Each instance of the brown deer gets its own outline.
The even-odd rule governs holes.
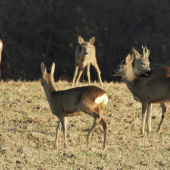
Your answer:
[[[136,50],[134,49],[136,48],[132,48],[132,51],[135,56],[134,66],[134,70],[135,76],[139,78],[143,76],[147,77],[151,70],[150,68],[150,64],[149,59],[150,51],[151,50],[147,49],[146,45],[145,47],[142,46],[143,51],[143,55],[142,55]]]
[[[170,100],[170,79],[169,77],[165,78],[157,78],[153,79],[143,78],[137,78],[135,77],[133,68],[132,63],[134,60],[134,55],[129,54],[118,66],[118,67],[112,72],[114,76],[121,76],[125,82],[128,88],[131,92],[133,95],[135,100],[140,101],[142,105],[142,124],[141,133],[144,134],[145,124],[146,121],[147,128],[147,132],[149,133],[151,128],[150,122],[149,120],[151,112],[151,103],[162,103],[169,102]],[[160,123],[159,128],[161,128],[164,117]],[[163,111],[162,115],[164,116],[165,112]]]
[[[151,68],[150,70],[150,66],[149,57],[150,51],[145,45],[145,49],[142,45],[143,51],[143,55],[142,55],[136,50],[134,49],[136,48],[132,48],[132,52],[133,52],[135,56],[134,67],[134,72],[136,77],[141,78],[139,77],[152,78],[157,78],[170,77],[170,67],[163,66],[158,68]]]
[[[142,78],[143,77],[152,79],[157,78],[161,78],[170,77],[170,67],[163,66],[158,68],[153,68],[150,70],[149,64],[150,66],[149,57],[150,51],[145,45],[145,49],[142,45],[143,53],[143,55],[141,55],[138,51],[133,48],[132,47],[132,52],[133,52],[135,56],[134,69],[135,76],[138,78]],[[162,103],[160,104],[162,109],[163,114],[162,116],[160,125],[162,125],[163,122],[167,114],[167,105],[166,103]],[[161,127],[163,126],[159,126],[157,132],[160,133],[161,131]],[[149,118],[150,120],[151,122],[151,118]]]
[[[79,44],[76,49],[75,54],[75,70],[72,82],[72,86],[74,86],[75,80],[77,76],[78,70],[80,68],[77,80],[76,81],[76,85],[78,85],[79,81],[80,78],[85,67],[87,66],[87,74],[88,82],[90,85],[90,64],[92,64],[95,68],[97,72],[99,81],[101,86],[103,86],[103,84],[101,78],[101,73],[97,63],[96,54],[96,50],[94,45],[93,45],[95,41],[95,37],[92,37],[89,41],[84,41],[84,40],[80,35],[78,38],[78,42]]]
[[[1,67],[2,55],[3,43],[2,39],[0,39],[0,78],[1,76]]]
[[[91,140],[91,136],[97,124],[99,123],[103,126],[104,132],[104,138],[103,149],[105,149],[107,141],[107,136],[108,126],[104,118],[103,117],[103,112],[104,108],[108,101],[108,98],[106,92],[98,87],[94,86],[89,86],[73,88],[68,90],[60,91],[56,91],[54,85],[54,78],[53,74],[54,74],[55,65],[53,62],[50,72],[47,72],[46,68],[44,64],[45,63],[41,63],[41,67],[42,75],[41,83],[44,89],[46,97],[50,106],[52,113],[58,117],[59,121],[56,130],[56,137],[54,147],[58,147],[58,132],[60,124],[61,122],[62,126],[62,130],[64,135],[64,146],[66,149],[67,145],[67,138],[66,140],[67,132],[66,117],[69,117],[78,115],[80,111],[81,111],[91,116],[95,119],[94,123],[87,136],[87,146]]]

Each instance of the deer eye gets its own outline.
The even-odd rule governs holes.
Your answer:
[[[142,65],[147,65],[144,63],[142,63]]]

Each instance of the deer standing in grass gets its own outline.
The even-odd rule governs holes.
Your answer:
[[[58,136],[59,132],[58,132],[60,124],[61,123],[64,136],[64,146],[66,149],[67,145],[67,138],[66,140],[67,132],[66,117],[69,117],[78,115],[80,111],[81,111],[91,116],[95,119],[94,123],[87,136],[87,146],[91,140],[92,133],[93,133],[96,126],[96,125],[100,123],[103,127],[104,131],[104,138],[103,149],[105,149],[107,141],[107,136],[108,126],[104,118],[103,117],[103,112],[104,108],[108,101],[108,98],[106,92],[98,87],[94,86],[89,86],[73,88],[68,90],[58,91],[55,90],[54,83],[54,74],[55,64],[53,63],[51,68],[51,72],[47,72],[46,68],[44,64],[45,63],[41,63],[41,67],[42,75],[41,83],[44,89],[46,97],[50,106],[52,113],[58,117],[59,121],[56,130],[56,137],[54,147],[58,147]]]
[[[3,43],[2,39],[0,39],[0,78],[1,76],[1,67],[2,55]]]
[[[103,84],[101,78],[101,73],[97,63],[96,54],[96,50],[94,45],[93,45],[95,41],[95,37],[92,37],[89,42],[84,40],[80,35],[78,38],[78,42],[79,44],[76,49],[75,54],[75,70],[72,82],[72,86],[74,86],[75,80],[77,76],[76,85],[78,85],[79,81],[80,78],[85,67],[87,66],[87,74],[88,82],[90,85],[90,64],[92,64],[95,68],[97,72],[99,81],[101,86],[103,86]],[[77,78],[78,69],[80,68],[79,73]]]
[[[131,92],[133,95],[135,100],[140,101],[142,105],[142,124],[141,133],[144,134],[145,125],[145,123],[147,127],[147,131],[149,134],[151,127],[150,122],[149,120],[151,112],[151,103],[162,103],[169,102],[170,100],[170,79],[169,77],[165,78],[157,78],[153,79],[143,78],[137,78],[135,77],[133,68],[132,63],[134,60],[134,55],[129,54],[118,66],[112,73],[115,76],[121,76],[125,82],[128,88]],[[163,126],[162,125],[162,122],[161,121],[159,127]],[[164,111],[163,114],[165,114]]]
[[[150,66],[149,57],[150,51],[146,46],[144,47],[142,46],[143,51],[143,55],[141,55],[138,51],[133,48],[132,47],[132,52],[133,52],[135,56],[134,69],[135,76],[138,78],[142,78],[143,77],[153,79],[157,78],[161,78],[170,77],[170,67],[163,66],[158,68],[153,68],[150,70],[149,64]],[[164,121],[167,114],[167,104],[165,103],[160,103],[160,105],[162,109],[162,116],[160,126],[158,128],[157,132],[159,133],[161,132],[162,124]],[[151,121],[151,117],[150,116],[149,121]],[[151,109],[152,111],[152,106]]]

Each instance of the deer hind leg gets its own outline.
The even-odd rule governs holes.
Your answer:
[[[74,85],[75,79],[77,75],[79,66],[77,64],[75,67],[75,70],[72,82],[72,88]]]
[[[104,116],[102,114],[102,110],[100,109],[100,105],[96,108],[95,108],[94,112],[91,112],[93,113],[89,115],[92,115],[95,119],[94,123],[87,136],[87,146],[91,140],[91,137],[97,124],[99,124],[102,116]]]
[[[147,111],[146,122],[147,134],[148,132],[148,135],[151,130],[151,118],[152,108],[152,104],[150,103],[148,103]]]
[[[95,109],[96,113],[94,111],[92,115],[95,119],[94,123],[87,136],[87,145],[90,143],[91,139],[91,137],[94,131],[97,124],[101,123],[102,127],[103,125],[104,133],[104,138],[103,149],[107,148],[106,147],[107,141],[107,135],[108,127],[106,122],[103,117],[103,108],[99,106],[99,107]]]
[[[107,144],[107,139],[108,131],[108,127],[107,122],[103,119],[105,118],[101,118],[101,121],[100,122],[103,127],[104,131],[104,138],[103,149],[105,149]]]
[[[64,148],[67,148],[67,124],[66,120],[67,122],[66,117],[64,117],[61,119],[62,129],[64,137]]]
[[[144,102],[142,102],[142,123],[141,130],[141,134],[144,134],[145,125],[146,119],[146,115],[148,103]]]
[[[167,114],[167,104],[166,103],[162,103],[160,104],[162,108],[162,116],[161,121],[158,128],[157,132],[160,133],[162,126],[163,123]]]
[[[91,128],[87,136],[87,146],[88,146],[91,140],[91,137],[95,129],[95,128],[98,123],[97,119],[95,119],[95,120],[92,127]]]
[[[92,63],[92,64],[95,68],[97,72],[99,81],[101,86],[103,87],[103,84],[101,78],[101,73],[97,63]]]
[[[57,126],[56,129],[56,136],[54,146],[54,148],[57,148],[58,147],[58,143],[59,129],[61,121],[59,121]]]

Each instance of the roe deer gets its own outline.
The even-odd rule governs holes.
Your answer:
[[[170,67],[163,66],[158,68],[151,68],[151,71],[149,68],[149,57],[150,51],[145,45],[145,49],[142,45],[143,51],[143,56],[136,50],[133,48],[132,47],[132,51],[135,55],[134,70],[135,75],[137,78],[141,78],[143,77],[152,79],[157,78],[161,78],[170,77]],[[160,126],[158,128],[157,132],[160,133],[161,131],[162,124],[167,114],[167,105],[166,103],[162,103],[160,104],[162,109],[163,114],[161,120]],[[150,119],[151,121],[151,118]]]
[[[95,119],[94,123],[87,136],[87,146],[91,140],[91,136],[97,124],[99,123],[103,126],[104,132],[104,138],[103,149],[105,149],[107,141],[107,136],[108,126],[104,118],[103,117],[103,110],[108,101],[108,98],[106,92],[98,87],[94,86],[89,86],[73,88],[68,90],[58,91],[55,90],[54,83],[54,78],[53,73],[54,75],[55,64],[53,63],[51,68],[51,72],[47,72],[46,68],[44,64],[45,63],[41,63],[41,67],[42,75],[41,83],[44,89],[46,97],[50,106],[52,113],[58,117],[59,121],[56,130],[56,137],[54,147],[58,147],[58,132],[60,124],[61,122],[62,126],[62,130],[64,135],[64,147],[67,147],[67,138],[66,140],[67,132],[66,117],[69,117],[78,115],[80,111],[81,111],[91,116]]]
[[[158,68],[151,68],[151,70],[149,64],[150,66],[149,57],[150,51],[145,45],[145,49],[142,45],[143,51],[143,55],[141,55],[138,51],[133,48],[132,47],[132,51],[135,55],[134,70],[135,76],[139,78],[144,76],[146,78],[157,78],[170,77],[170,67],[163,66]]]
[[[3,43],[2,39],[0,39],[0,78],[1,76],[1,67],[2,55]]]
[[[87,74],[88,82],[90,85],[90,64],[92,64],[95,68],[97,72],[99,81],[101,86],[103,86],[103,84],[101,78],[101,73],[97,63],[96,54],[96,50],[94,45],[93,45],[95,41],[95,37],[92,37],[89,42],[85,41],[84,40],[80,35],[78,38],[78,42],[79,44],[76,49],[75,54],[75,70],[72,82],[72,86],[74,86],[75,80],[78,72],[79,66],[80,68],[78,77],[76,81],[76,85],[78,85],[79,81],[80,78],[85,67],[87,66]]]
[[[144,48],[142,45],[143,51],[143,55],[142,55],[136,50],[134,49],[136,48],[132,48],[132,51],[135,56],[134,69],[135,76],[139,78],[143,76],[141,75],[148,76],[148,74],[149,74],[151,70],[150,69],[150,63],[148,58],[149,58],[150,51],[151,50],[147,49],[146,45]]]
[[[142,124],[141,133],[144,134],[145,122],[146,121],[147,128],[147,132],[149,133],[151,128],[149,118],[150,118],[151,110],[151,103],[164,103],[170,101],[170,78],[157,78],[153,79],[143,78],[137,78],[135,77],[133,68],[132,63],[134,60],[134,55],[129,54],[118,66],[112,73],[115,76],[121,76],[125,82],[128,88],[131,92],[133,95],[135,100],[140,101],[142,105]],[[162,122],[161,121],[159,127],[163,126],[162,125]],[[165,113],[163,110],[163,117]]]

